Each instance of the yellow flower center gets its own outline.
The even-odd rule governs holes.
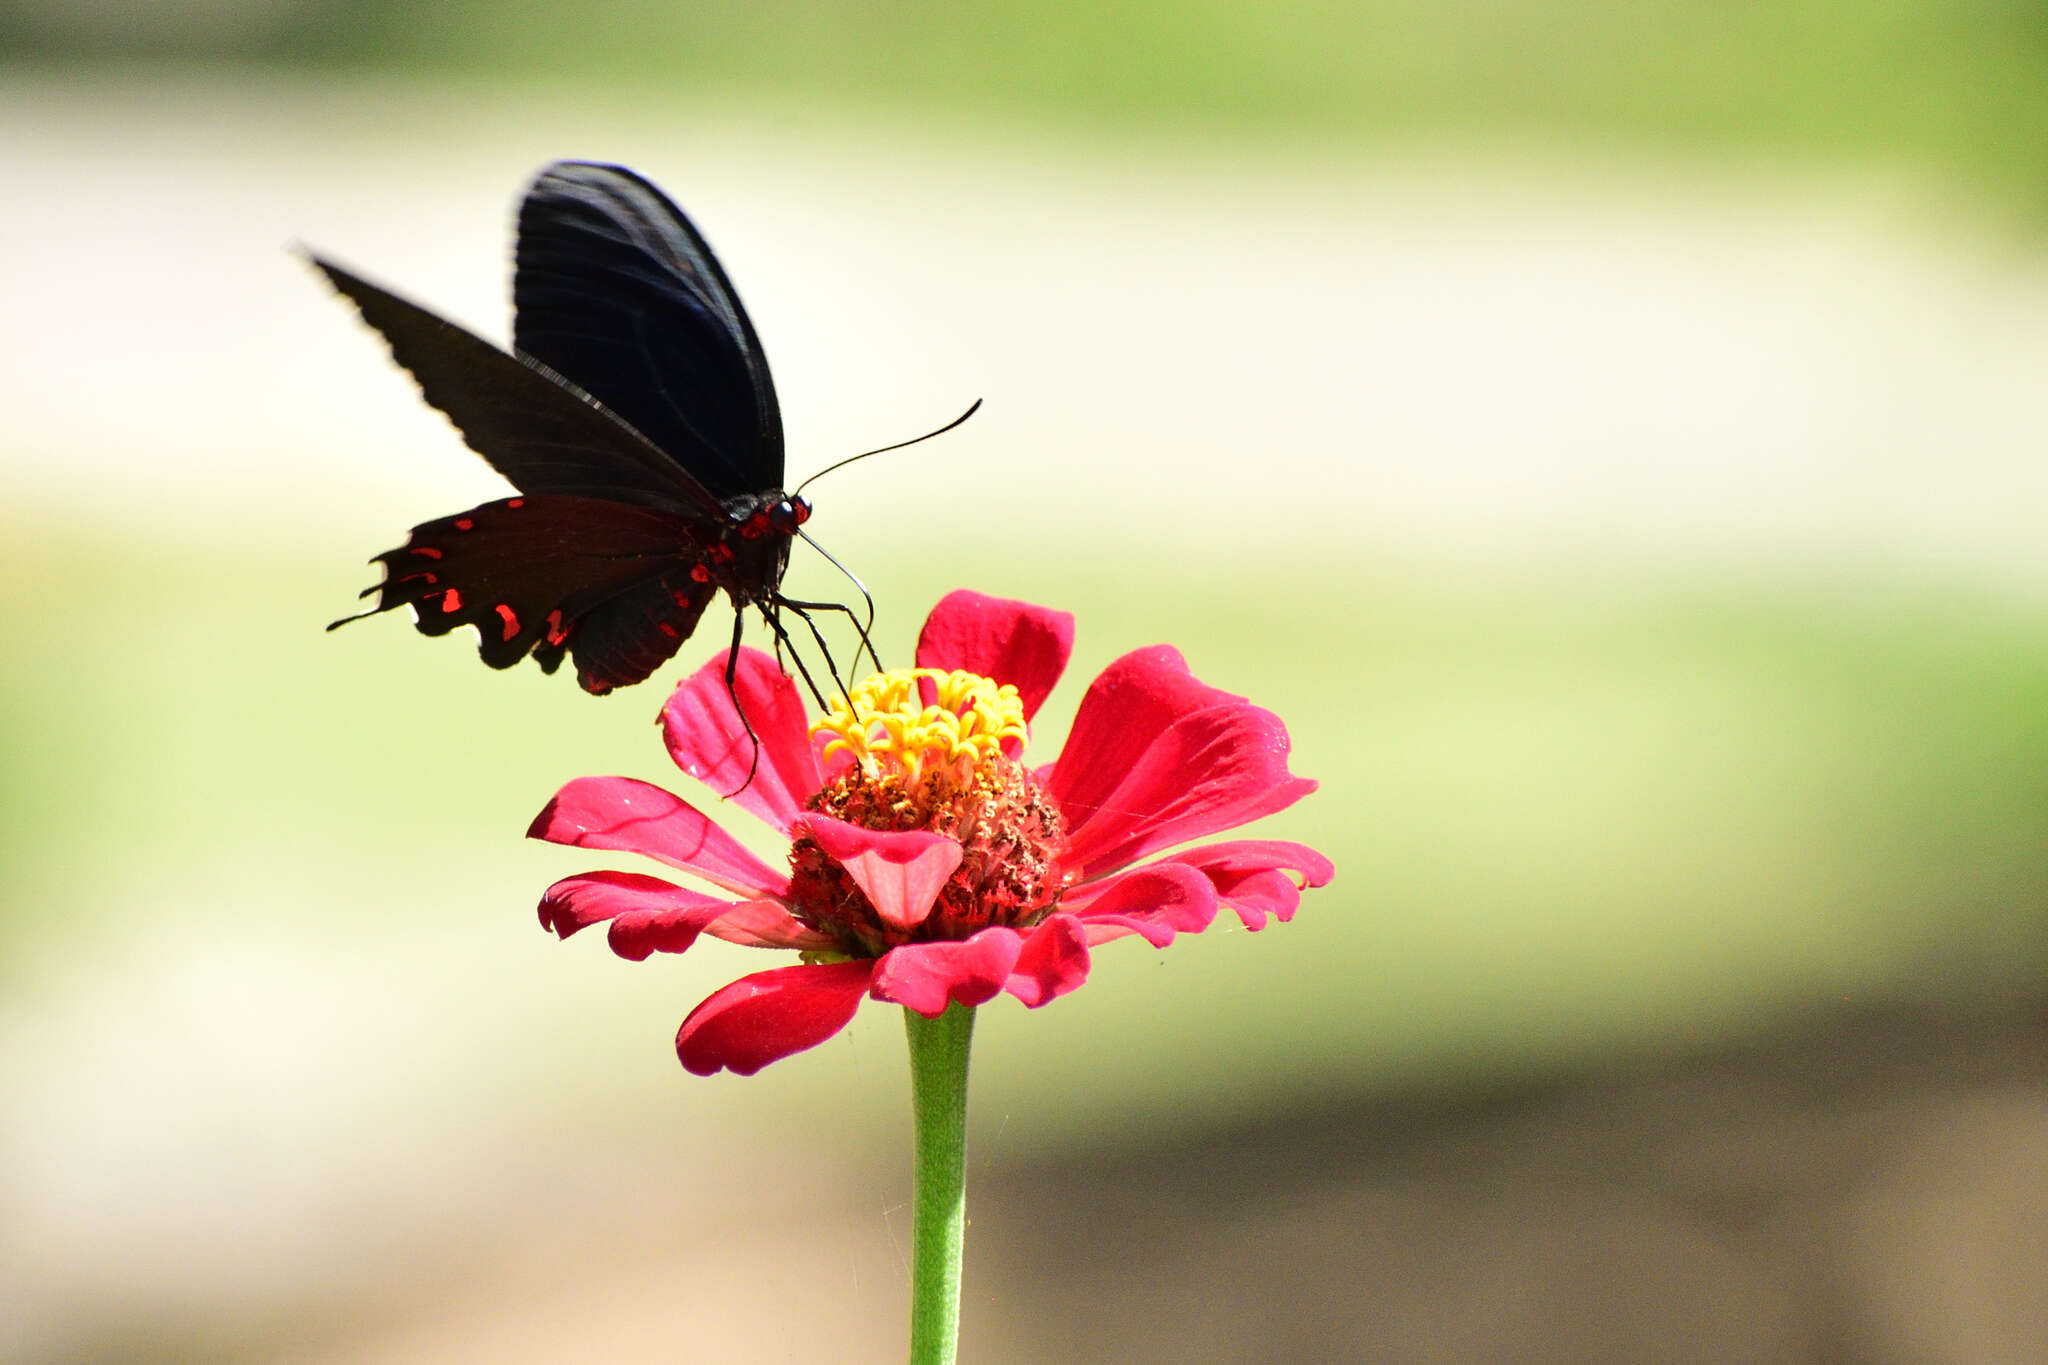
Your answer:
[[[812,734],[833,734],[824,754],[847,752],[868,776],[894,775],[917,784],[929,769],[953,767],[960,777],[1001,757],[1003,741],[1027,739],[1023,705],[1015,686],[963,671],[914,668],[877,673],[834,700],[830,713],[812,726]]]
[[[960,842],[964,855],[922,924],[907,933],[881,920],[853,878],[806,833],[795,838],[791,853],[791,908],[800,920],[841,940],[844,956],[874,956],[903,941],[963,938],[988,925],[1031,926],[1054,909],[1064,884],[1062,816],[1022,763],[1002,752],[1005,741],[1027,739],[1023,705],[1015,688],[972,673],[919,668],[880,673],[842,696],[811,733],[832,736],[825,753],[849,753],[855,762],[805,803],[808,809],[877,831],[924,830]]]

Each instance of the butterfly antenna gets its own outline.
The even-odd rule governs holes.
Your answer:
[[[913,445],[945,433],[961,425],[977,412],[983,400],[978,399],[957,418],[941,427],[917,437],[843,459],[818,471],[805,480],[791,495],[800,494],[804,488],[823,475],[867,457]]]

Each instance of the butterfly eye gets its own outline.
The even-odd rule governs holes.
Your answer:
[[[807,498],[799,495],[792,499],[785,498],[773,506],[768,512],[769,524],[776,531],[784,535],[791,535],[810,517],[811,505]]]

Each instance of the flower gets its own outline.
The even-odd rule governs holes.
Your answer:
[[[1328,883],[1332,864],[1303,844],[1250,838],[1155,854],[1289,807],[1317,785],[1287,772],[1287,730],[1275,714],[1198,681],[1171,646],[1143,648],[1114,661],[1088,688],[1060,758],[1036,769],[1021,762],[1028,721],[1061,676],[1071,650],[1074,618],[1064,612],[957,590],[933,608],[918,642],[915,668],[879,674],[836,699],[830,715],[807,728],[797,688],[763,652],[739,650],[730,694],[717,657],[678,687],[661,714],[662,737],[678,766],[791,838],[788,870],[771,868],[685,799],[632,778],[594,777],[570,781],[534,819],[529,836],[579,847],[644,853],[727,894],[711,895],[638,873],[596,871],[556,882],[539,903],[540,922],[563,938],[607,920],[612,950],[631,960],[687,950],[703,935],[747,946],[797,950],[800,962],[744,976],[705,999],[683,1022],[675,1046],[690,1072],[748,1074],[838,1033],[866,995],[936,1017],[954,1002],[974,1007],[1004,992],[1035,1008],[1082,985],[1094,946],[1134,934],[1159,947],[1207,927],[1225,906],[1251,931],[1293,916],[1302,888]],[[759,738],[758,756],[733,695]]]

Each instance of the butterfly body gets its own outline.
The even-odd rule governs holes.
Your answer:
[[[811,512],[808,500],[784,493],[781,419],[765,357],[733,287],[693,224],[651,184],[621,167],[565,161],[543,169],[521,202],[514,286],[514,347],[510,353],[326,259],[311,261],[383,337],[429,403],[447,415],[470,445],[513,484],[519,493],[414,526],[405,543],[374,558],[386,568],[369,615],[407,605],[427,636],[473,625],[485,663],[503,669],[530,655],[549,673],[572,656],[580,686],[597,695],[644,679],[676,653],[720,590],[739,608],[758,607],[773,625],[791,542]]]

